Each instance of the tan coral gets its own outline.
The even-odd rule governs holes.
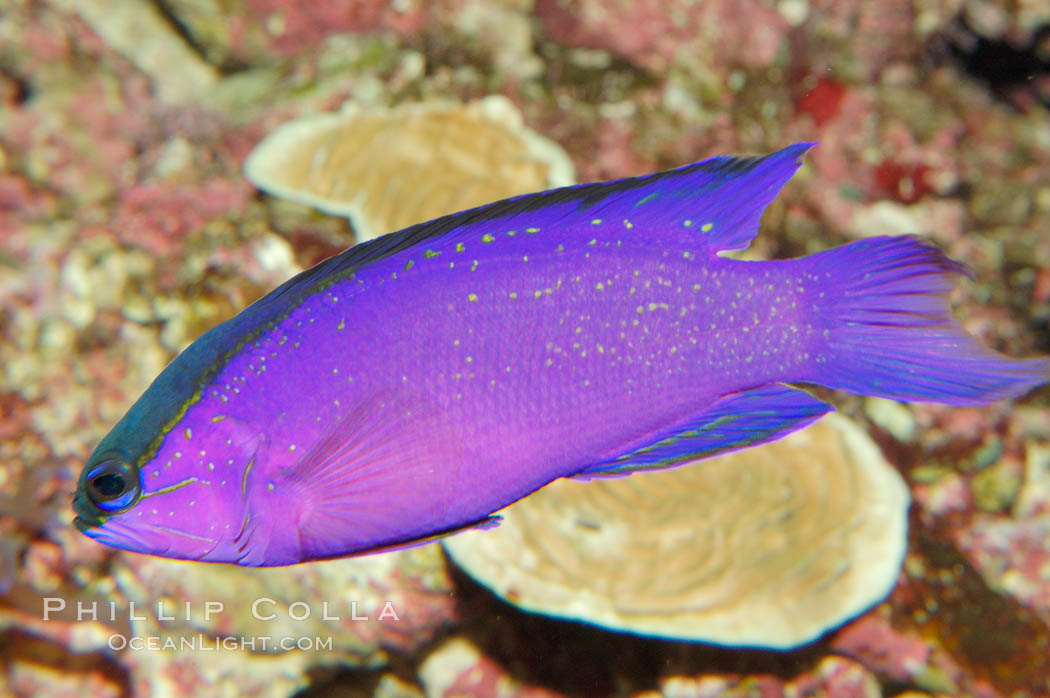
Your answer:
[[[338,113],[313,114],[282,125],[263,140],[245,161],[245,174],[260,190],[351,219],[361,241],[442,215],[519,194],[573,183],[573,167],[561,147],[524,127],[520,113],[504,96],[491,96],[469,104],[413,104],[391,109],[366,110],[349,103]]]
[[[188,103],[196,100],[216,86],[219,79],[218,72],[194,52],[178,34],[154,4],[130,0],[53,0],[52,4],[68,12],[75,12],[111,47],[132,62],[137,68],[150,77],[157,95],[162,101],[174,103]]]
[[[636,633],[738,646],[789,648],[808,642],[885,597],[895,584],[906,545],[908,494],[905,484],[864,431],[834,413],[810,428],[775,443],[675,469],[587,482],[560,480],[504,510],[504,523],[493,531],[470,531],[443,542],[453,559],[473,577],[511,603],[528,610]]]

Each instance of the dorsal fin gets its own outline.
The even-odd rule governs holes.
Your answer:
[[[446,242],[477,236],[496,225],[502,228],[524,230],[541,221],[569,229],[581,224],[588,225],[596,216],[633,221],[631,230],[644,237],[648,245],[659,245],[661,237],[670,236],[679,241],[684,233],[696,247],[713,252],[744,249],[757,233],[762,212],[800,166],[800,158],[814,143],[798,143],[768,155],[755,157],[719,156],[664,172],[606,182],[589,183],[518,196],[437,218],[361,243],[298,274],[208,334],[242,336],[244,332],[272,321],[313,293],[373,263],[418,245]],[[216,336],[215,354],[232,343],[224,336]]]
[[[125,443],[132,457],[144,459],[157,444],[174,417],[221,368],[228,358],[314,293],[355,273],[359,269],[418,245],[436,246],[480,235],[493,229],[557,228],[559,234],[571,235],[597,218],[620,222],[631,221],[624,234],[639,236],[646,245],[659,246],[662,242],[688,245],[711,253],[744,248],[756,233],[763,210],[800,165],[799,159],[813,144],[799,143],[763,157],[720,156],[665,172],[607,182],[585,184],[515,197],[421,223],[355,246],[293,277],[228,321],[213,328],[179,355],[99,446],[94,455],[102,454],[113,443]]]
[[[568,227],[592,221],[598,215],[613,219],[627,218],[651,244],[659,244],[660,234],[670,227],[695,234],[697,246],[715,252],[745,248],[757,233],[762,212],[800,166],[800,158],[814,143],[798,143],[768,155],[755,157],[719,156],[664,172],[606,182],[589,183],[518,196],[434,219],[361,243],[295,276],[256,304],[273,303],[286,296],[300,297],[314,291],[319,283],[327,283],[335,276],[345,276],[367,265],[420,244],[478,236],[497,222],[500,227],[525,229],[541,217],[551,224]]]
[[[683,229],[696,235],[696,245],[715,252],[745,248],[757,233],[762,212],[800,166],[800,158],[814,143],[798,143],[768,155],[755,157],[719,156],[664,172],[606,182],[589,183],[518,196],[423,222],[350,248],[289,280],[264,300],[314,288],[315,284],[334,275],[343,276],[374,262],[420,244],[467,238],[480,234],[497,223],[500,227],[526,229],[540,217],[549,223],[567,227],[588,223],[599,215],[612,219],[628,218],[651,244],[658,244],[661,233],[667,228]]]

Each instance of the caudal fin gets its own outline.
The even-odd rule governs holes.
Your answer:
[[[954,274],[969,274],[968,270],[930,243],[913,236],[871,238],[808,257],[824,293],[816,302],[815,326],[823,333],[822,362],[810,380],[819,384],[856,393],[902,400],[939,402],[954,405],[983,404],[1025,393],[1038,385],[1050,381],[1050,359],[1013,359],[981,345],[951,317],[946,299]]]

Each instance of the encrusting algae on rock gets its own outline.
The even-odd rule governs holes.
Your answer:
[[[1050,361],[1011,359],[981,346],[951,319],[944,296],[963,267],[917,237],[875,237],[799,259],[749,263],[721,257],[720,252],[745,248],[757,232],[760,214],[798,167],[809,144],[802,143],[763,157],[717,157],[668,172],[517,197],[430,221],[352,248],[304,272],[189,346],[160,376],[95,450],[82,472],[74,506],[81,531],[114,547],[163,556],[255,566],[281,565],[411,545],[466,527],[495,524],[494,512],[560,477],[599,477],[668,467],[774,440],[803,427],[833,408],[790,383],[806,382],[879,397],[971,406],[1022,394],[1050,378]]]

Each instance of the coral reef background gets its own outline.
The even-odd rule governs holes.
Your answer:
[[[768,213],[751,254],[763,258],[804,255],[866,235],[912,232],[927,236],[976,272],[953,296],[959,319],[984,342],[1014,356],[1050,352],[1050,7],[1041,0],[579,0],[327,0],[0,0],[0,667],[0,693],[16,695],[517,696],[1040,696],[1050,688],[1050,390],[986,408],[961,409],[829,396],[839,408],[864,426],[907,481],[912,498],[909,550],[898,584],[888,600],[814,644],[788,652],[731,649],[631,636],[521,612],[491,595],[450,564],[437,545],[381,556],[260,572],[154,560],[105,549],[72,529],[69,501],[81,462],[175,352],[294,273],[354,243],[351,222],[257,192],[241,171],[254,144],[287,120],[351,103],[369,109],[502,95],[522,113],[525,126],[565,148],[580,182],[639,174],[727,152],[767,152],[802,139],[822,142]],[[114,646],[114,635],[216,641],[262,637],[333,638],[327,647],[142,650]],[[397,185],[407,190],[443,175],[420,166]],[[249,606],[261,597],[277,617],[261,621]],[[205,619],[204,602],[223,602],[224,613]],[[297,601],[312,611],[308,620],[295,620]],[[66,602],[45,619],[47,598]],[[400,618],[380,618],[388,601]],[[340,620],[322,618],[324,601]]]

